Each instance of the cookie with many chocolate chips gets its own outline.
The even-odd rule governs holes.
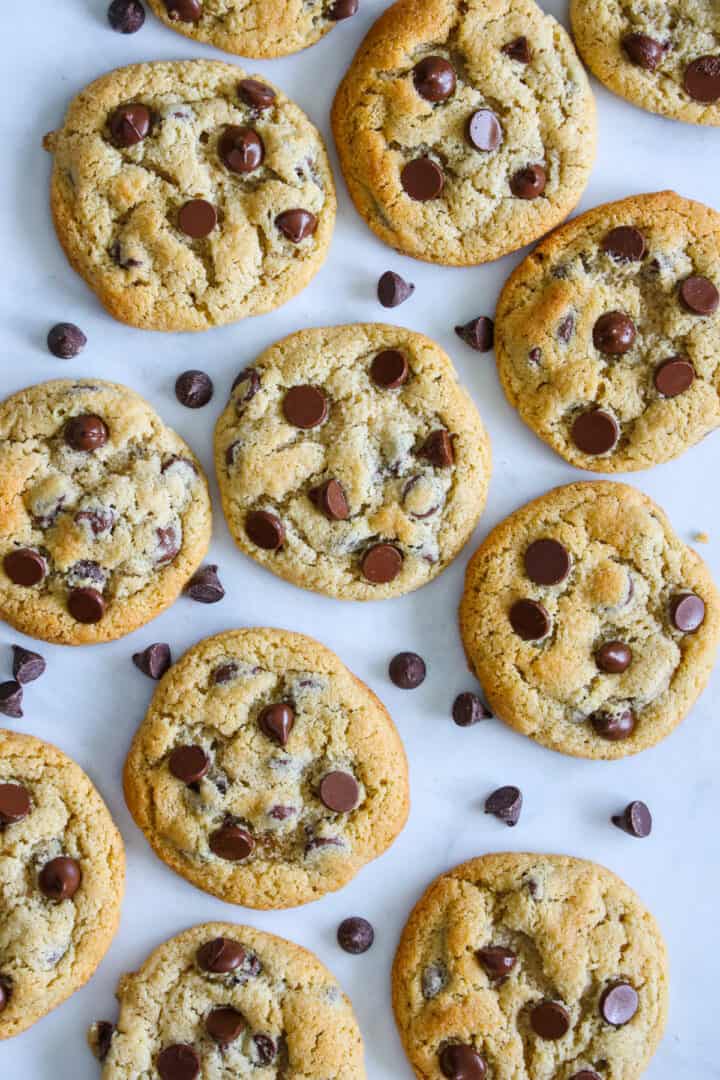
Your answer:
[[[493,260],[530,242],[561,222],[576,205],[588,181],[595,150],[595,108],[587,77],[566,31],[530,0],[399,0],[373,25],[339,88],[333,107],[333,127],[342,170],[359,213],[383,241],[408,255],[445,265],[473,265]]]
[[[300,291],[321,267],[330,243],[335,214],[334,184],[322,138],[304,113],[274,86],[247,77],[240,68],[212,60],[138,64],[108,73],[81,92],[70,105],[63,127],[47,136],[44,144],[54,155],[50,201],[58,236],[69,260],[115,318],[140,328],[162,330],[202,330],[275,309]]]
[[[313,954],[289,941],[247,926],[219,921],[193,927],[156,948],[137,972],[123,976],[118,987],[119,1015],[114,1031],[96,1024],[90,1034],[91,1045],[104,1052],[102,1080],[119,1080],[147,1075],[165,1080],[193,1080],[198,1077],[302,1077],[307,1080],[365,1080],[364,1047],[351,1004],[332,975]]]
[[[720,598],[704,561],[677,538],[664,512],[638,490],[612,481],[579,482],[553,490],[515,512],[491,532],[469,563],[460,612],[460,625],[469,664],[482,684],[494,712],[509,725],[552,749],[577,756],[608,759],[622,757],[652,746],[670,734],[688,712],[709,678],[720,636]]]
[[[546,442],[574,466],[604,472],[639,470],[675,458],[720,425],[720,213],[670,192],[636,196],[592,209],[556,231],[519,265],[504,287],[497,309],[495,344],[498,370],[506,395],[523,419]]]
[[[133,743],[124,771],[125,794],[131,813],[160,858],[195,885],[227,901],[255,908],[282,908],[306,903],[345,885],[366,863],[385,852],[403,827],[409,810],[407,765],[401,741],[389,715],[374,694],[345,668],[335,655],[313,639],[289,631],[256,629],[227,632],[199,643],[166,673]]]
[[[561,855],[491,854],[470,861],[437,878],[416,905],[403,932],[393,967],[393,1005],[401,1038],[418,1080],[601,1080],[639,1080],[662,1037],[668,1006],[668,966],[665,946],[658,925],[638,897],[619,877],[591,862]]]
[[[472,400],[459,385],[450,359],[433,341],[413,331],[380,324],[357,324],[300,331],[272,346],[236,378],[229,403],[216,428],[216,466],[226,519],[239,548],[281,577],[303,587],[344,599],[365,600],[401,595],[429,582],[456,556],[469,537],[484,506],[491,467],[489,441]]]
[[[0,1040],[19,1034],[57,1006],[89,980],[105,954],[117,929],[124,886],[125,861],[122,840],[102,799],[82,769],[53,746],[29,736],[0,730]]]
[[[643,0],[571,0],[570,11],[574,36],[579,52],[595,76],[611,90],[631,103],[652,112],[694,124],[720,125],[720,9],[715,0],[678,0],[674,3],[648,3]]]
[[[90,382],[61,380],[35,385],[8,398],[0,407],[0,612],[4,620],[31,636],[66,644],[85,644],[117,639],[149,621],[172,603],[203,558],[210,538],[211,512],[206,480],[192,452],[141,397],[126,387],[97,380]]]

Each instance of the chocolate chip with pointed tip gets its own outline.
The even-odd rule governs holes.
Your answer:
[[[487,352],[493,348],[494,340],[494,322],[490,317],[480,316],[462,325],[455,326],[455,333],[470,347],[479,352]]]
[[[613,815],[611,820],[616,826],[635,838],[645,838],[649,836],[652,830],[652,815],[647,805],[643,801],[635,800],[627,805],[621,815]]]
[[[517,171],[510,179],[510,188],[513,195],[524,200],[532,200],[543,194],[547,183],[547,175],[543,166],[536,164],[527,166]]]
[[[245,532],[252,543],[264,550],[275,551],[282,547],[285,539],[285,530],[283,524],[277,516],[267,511],[251,511],[246,515],[245,524]]]
[[[318,219],[313,213],[301,208],[295,208],[283,212],[275,218],[275,225],[284,236],[293,243],[299,243],[308,237],[313,235],[317,229]]]
[[[501,51],[512,59],[526,65],[530,63],[531,59],[531,53],[526,36],[520,36],[502,47]]]
[[[504,978],[512,972],[517,962],[517,955],[510,949],[500,946],[487,946],[476,950],[476,956],[478,961],[489,976],[493,979]]]
[[[265,149],[263,141],[259,134],[251,127],[235,125],[228,125],[224,130],[218,142],[218,153],[223,163],[229,171],[241,175],[246,175],[258,169],[263,163],[265,156]]]
[[[270,86],[258,80],[250,78],[244,78],[238,82],[238,95],[244,103],[257,112],[263,111],[273,106],[276,99],[276,93]]]
[[[109,129],[112,140],[118,148],[129,148],[136,145],[147,137],[150,132],[152,124],[152,117],[149,109],[141,103],[131,103],[118,107],[109,117]]]
[[[283,747],[286,746],[295,722],[295,714],[291,706],[286,703],[276,703],[267,706],[261,712],[258,718],[258,724],[265,735]]]
[[[452,716],[456,725],[462,727],[469,727],[483,720],[492,718],[492,714],[478,695],[471,692],[463,692],[456,697],[452,709]]]
[[[378,300],[384,308],[394,308],[405,302],[413,293],[415,289],[414,284],[409,283],[397,273],[388,270],[382,274],[378,281],[377,290]]]
[[[39,654],[17,645],[13,645],[13,674],[17,682],[24,685],[34,681],[44,674],[47,665],[43,657]]]
[[[206,604],[212,604],[221,601],[225,595],[225,591],[221,583],[217,572],[219,567],[215,564],[207,564],[196,571],[186,585],[184,591],[187,596],[192,600]]]
[[[515,826],[519,820],[523,804],[523,796],[519,788],[513,785],[507,785],[497,789],[488,796],[485,802],[485,814],[491,814],[509,826]]]
[[[168,643],[158,642],[150,645],[143,650],[133,654],[132,659],[134,664],[142,673],[155,680],[159,680],[169,668],[172,663],[171,651]]]
[[[666,49],[662,43],[645,34],[639,33],[632,33],[623,37],[621,44],[628,58],[633,64],[646,70],[653,71],[657,68],[665,55]]]
[[[22,704],[23,698],[23,689],[19,682],[14,681],[6,681],[0,684],[0,713],[12,718],[23,718]]]

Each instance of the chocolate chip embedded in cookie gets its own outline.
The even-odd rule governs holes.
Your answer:
[[[594,481],[559,487],[517,511],[492,531],[469,563],[460,613],[460,624],[468,661],[483,686],[492,710],[510,726],[556,750],[576,756],[611,759],[638,752],[666,738],[685,716],[709,678],[720,637],[720,597],[702,560],[675,535],[663,511],[637,490],[618,483]]]
[[[572,464],[589,470],[607,472],[638,470],[675,458],[720,425],[720,213],[670,192],[638,196],[597,207],[560,228],[521,263],[503,288],[496,315],[496,355],[499,374],[508,399],[535,433]]]

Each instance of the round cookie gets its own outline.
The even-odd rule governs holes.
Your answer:
[[[149,6],[165,25],[188,37],[234,54],[252,58],[272,58],[295,53],[317,42],[339,22],[357,13],[359,0],[247,0],[149,0]]]
[[[192,1080],[197,1077],[297,1077],[307,1080],[365,1080],[364,1053],[361,1035],[350,1003],[335,980],[314,954],[288,941],[250,927],[218,921],[194,927],[169,940],[154,951],[137,972],[122,977],[117,994],[121,1007],[116,1028],[99,1038],[98,1024],[90,1035],[91,1043],[104,1059],[102,1080],[125,1080],[130,1076],[159,1076],[161,1080]]]
[[[399,0],[378,19],[360,48],[336,95],[332,118],[341,167],[358,211],[381,240],[410,256],[446,265],[472,265],[487,262],[525,245],[561,222],[576,205],[588,181],[595,150],[595,106],[585,72],[564,29],[530,0]]]
[[[497,307],[495,345],[499,375],[508,399],[531,428],[570,463],[584,469],[606,472],[639,470],[672,459],[720,425],[720,213],[667,191],[599,206],[558,229],[518,266],[504,287]]]
[[[645,110],[695,124],[720,125],[720,10],[715,0],[678,0],[674,4],[647,3],[642,0],[571,0],[570,11],[574,36],[580,54],[595,76],[613,92]]]
[[[348,883],[365,864],[383,853],[403,828],[409,807],[407,764],[400,738],[383,704],[329,650],[309,637],[283,630],[255,629],[226,632],[200,642],[167,672],[132,745],[123,774],[129,810],[159,857],[184,878],[220,899],[254,908],[286,908],[311,901]]]
[[[456,556],[469,537],[484,507],[491,468],[489,441],[471,398],[459,385],[450,359],[432,340],[410,330],[379,324],[357,324],[300,331],[272,346],[235,380],[229,403],[216,428],[216,467],[226,520],[239,548],[281,577],[303,587],[343,599],[366,600],[401,595],[430,582]]]
[[[116,639],[144,624],[170,606],[198,565],[209,546],[211,510],[206,480],[192,452],[141,397],[125,386],[99,381],[58,380],[32,386],[0,403],[0,574],[0,613],[3,619],[28,635],[63,644],[86,644]]]
[[[393,1003],[400,1036],[419,1080],[600,1080],[638,1080],[661,1040],[668,1007],[668,966],[665,946],[658,925],[637,896],[620,878],[593,862],[556,855],[500,853],[474,859],[437,878],[417,904],[403,932],[393,967]]]
[[[63,128],[46,136],[45,145],[54,155],[50,200],[57,233],[68,259],[114,317],[135,327],[167,331],[202,330],[273,310],[301,291],[323,264],[330,243],[336,206],[333,178],[322,138],[303,112],[269,83],[248,78],[240,68],[214,60],[138,64],[112,71],[83,90],[70,105]]]
[[[121,838],[100,795],[82,769],[53,746],[32,737],[0,730],[0,1040],[19,1034],[57,1006],[89,980],[108,949],[118,925],[124,885],[125,859]]]

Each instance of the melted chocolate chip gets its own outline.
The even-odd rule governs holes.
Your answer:
[[[255,846],[255,842],[252,836],[246,829],[232,824],[226,823],[209,836],[209,846],[213,853],[219,857],[228,861],[242,861],[251,855]]]
[[[246,951],[240,943],[230,938],[218,937],[207,942],[198,948],[196,955],[197,965],[204,971],[217,974],[226,974],[235,970],[243,964],[246,958]]]
[[[238,1038],[246,1028],[246,1024],[242,1015],[230,1006],[220,1006],[211,1010],[205,1021],[205,1028],[210,1037],[223,1048],[228,1046]]]
[[[257,112],[263,111],[273,106],[276,99],[275,91],[267,85],[257,80],[250,78],[246,78],[239,81],[238,86],[238,95],[244,103]]]
[[[595,408],[578,415],[572,426],[571,435],[576,447],[582,452],[589,455],[596,456],[607,453],[614,448],[618,441],[620,434],[619,427],[614,417],[603,409]]]
[[[443,190],[445,181],[444,173],[439,165],[429,157],[425,156],[413,160],[406,164],[402,170],[400,179],[403,188],[409,197],[416,201],[429,201],[439,197]]]
[[[339,482],[332,477],[309,491],[309,497],[315,506],[330,520],[347,520],[350,515],[349,507],[345,493]]]
[[[528,166],[517,171],[510,180],[510,188],[513,195],[524,200],[532,200],[543,194],[547,183],[547,175],[545,170],[540,164]]]
[[[469,1044],[449,1044],[442,1049],[439,1056],[439,1062],[442,1075],[450,1080],[482,1080],[486,1077],[487,1069],[485,1061],[477,1051]]]
[[[31,807],[30,794],[24,785],[17,783],[0,783],[0,828],[15,824],[23,820],[30,813]]]
[[[646,241],[643,235],[637,228],[629,226],[618,226],[610,231],[604,238],[602,244],[602,250],[616,260],[622,262],[641,261],[645,256],[647,249]]]
[[[109,123],[110,136],[115,145],[121,148],[129,148],[137,144],[146,138],[150,132],[152,122],[151,113],[145,105],[138,103],[132,103],[118,107],[110,116]]]
[[[317,427],[327,419],[329,409],[326,396],[318,387],[310,385],[299,385],[291,388],[286,392],[282,406],[284,416],[288,423],[303,430],[307,430]]]
[[[209,759],[202,747],[195,745],[185,745],[174,748],[170,755],[168,764],[170,772],[178,779],[188,786],[199,782],[208,772],[210,765]]]
[[[5,555],[3,562],[4,570],[8,577],[14,584],[25,587],[30,587],[42,582],[47,572],[46,560],[38,552],[28,548],[21,548],[11,551]]]
[[[361,570],[366,580],[373,584],[387,584],[394,580],[401,572],[403,563],[403,556],[397,547],[388,543],[377,543],[368,548],[361,561]]]
[[[275,224],[287,239],[294,243],[298,243],[315,233],[318,224],[317,217],[309,211],[300,208],[284,211],[275,218]]]
[[[285,530],[283,524],[277,516],[269,512],[263,511],[251,511],[246,515],[245,524],[245,532],[252,543],[264,550],[271,551],[276,551],[283,545],[285,538]]]
[[[530,1013],[530,1022],[535,1033],[543,1039],[553,1041],[561,1038],[570,1030],[570,1017],[564,1006],[557,1002],[551,1001],[544,1001],[535,1006]]]
[[[693,100],[706,104],[712,103],[720,99],[720,55],[705,55],[693,61],[686,67],[684,75],[684,88]]]
[[[105,613],[105,601],[102,595],[98,590],[88,587],[75,588],[69,593],[67,603],[68,611],[77,622],[84,624],[93,624],[101,621]]]
[[[384,389],[395,389],[404,384],[409,376],[409,367],[407,359],[400,350],[388,349],[380,352],[373,358],[370,368],[370,376],[377,387]]]
[[[520,36],[502,47],[501,51],[506,55],[520,63],[528,65],[531,60],[531,53],[526,36]]]
[[[665,398],[673,398],[687,391],[693,385],[696,375],[694,367],[690,360],[683,356],[675,356],[665,361],[655,370],[654,383],[658,392]]]
[[[690,592],[673,595],[669,607],[671,620],[674,627],[682,633],[691,633],[697,631],[704,621],[705,615],[705,605],[702,598]]]
[[[515,633],[524,641],[534,641],[542,639],[550,632],[550,618],[544,606],[537,601],[526,599],[520,599],[513,604],[509,613],[510,622]]]
[[[632,33],[625,36],[622,40],[622,46],[628,58],[633,64],[646,70],[653,71],[657,68],[665,55],[666,49],[662,43],[645,34],[639,33]]]
[[[468,120],[466,130],[466,137],[471,146],[480,151],[489,152],[498,149],[503,141],[503,130],[499,120],[495,113],[488,109],[482,109],[474,112]]]
[[[593,331],[593,342],[596,348],[601,352],[608,355],[622,355],[629,351],[636,339],[636,330],[633,320],[623,312],[613,311],[602,315],[596,322]]]
[[[452,64],[442,56],[427,56],[417,63],[413,70],[413,80],[417,93],[426,100],[435,103],[445,101],[454,93],[456,86],[456,75]]]
[[[359,790],[358,783],[352,775],[340,770],[334,770],[324,776],[320,782],[318,791],[320,799],[329,810],[338,813],[348,813],[356,808],[359,798]]]
[[[631,736],[636,726],[636,719],[633,711],[628,708],[619,708],[613,711],[604,711],[593,714],[591,720],[594,729],[598,735],[610,741],[621,741]]]
[[[680,300],[685,309],[690,312],[702,316],[709,316],[716,311],[720,302],[720,295],[714,283],[704,276],[689,276],[680,286],[679,293]]]
[[[101,448],[107,443],[109,436],[108,428],[102,419],[95,415],[87,414],[71,418],[65,426],[64,433],[65,442],[72,449],[81,452],[92,452]]]
[[[207,237],[216,227],[218,218],[216,209],[209,201],[202,199],[193,199],[185,203],[178,212],[177,222],[180,230],[186,235],[194,239],[201,239]]]
[[[162,1050],[158,1056],[156,1065],[160,1080],[194,1080],[200,1074],[200,1060],[196,1052],[189,1044],[172,1044]],[[174,4],[178,0],[172,0]]]
[[[569,553],[563,544],[551,538],[542,538],[531,543],[525,552],[524,559],[525,569],[528,576],[534,583],[545,586],[557,585],[566,579],[569,573],[571,564]]]
[[[218,153],[224,165],[232,172],[243,175],[253,172],[262,165],[265,155],[265,149],[262,139],[253,128],[234,125],[229,125],[224,130],[218,143]]]
[[[261,712],[258,718],[258,724],[265,735],[283,747],[286,746],[295,722],[295,713],[289,704],[279,703],[267,706]]]
[[[517,962],[517,955],[511,950],[501,946],[490,946],[477,950],[476,957],[483,968],[492,979],[504,978],[512,972]]]
[[[595,656],[596,663],[599,669],[607,673],[619,674],[627,670],[631,663],[633,655],[630,647],[621,641],[611,641],[604,644],[596,651]]]
[[[82,881],[82,873],[79,863],[74,859],[66,856],[62,856],[53,859],[44,865],[38,876],[38,885],[43,894],[49,899],[59,902],[72,898],[78,890]]]

